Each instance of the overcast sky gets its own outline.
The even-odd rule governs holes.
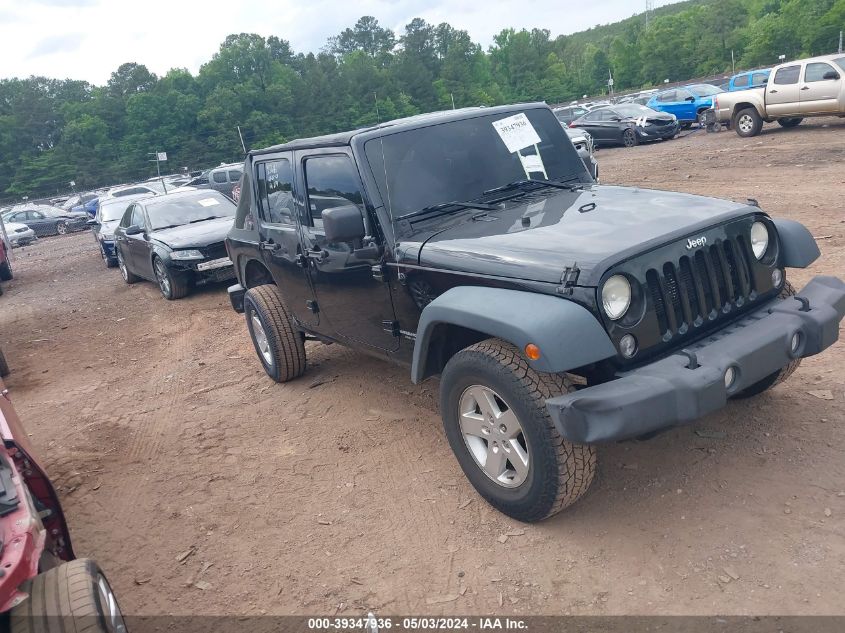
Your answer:
[[[227,34],[245,32],[274,35],[290,41],[295,52],[319,51],[329,37],[354,24],[361,15],[372,15],[399,34],[412,18],[421,17],[431,23],[449,22],[453,27],[467,30],[475,41],[487,47],[502,28],[548,28],[553,36],[575,32],[599,24],[610,23],[643,11],[646,0],[357,0],[265,0],[261,1],[217,0],[146,0],[139,2],[117,0],[0,0],[0,78],[38,76],[81,79],[100,85],[106,82],[112,72],[123,62],[140,62],[159,75],[174,67],[186,67],[194,74],[215,52]],[[655,0],[655,6],[670,4],[669,0]]]

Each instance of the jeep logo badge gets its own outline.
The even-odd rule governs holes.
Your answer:
[[[691,238],[687,240],[686,249],[689,250],[703,246],[707,243],[707,237],[703,236],[695,239]]]

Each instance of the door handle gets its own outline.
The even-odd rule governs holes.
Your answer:
[[[774,94],[778,92],[778,91],[773,89],[773,90],[768,91],[771,93],[769,94]]]
[[[809,90],[809,86],[805,86],[801,88],[802,92],[804,90]]]
[[[272,252],[276,252],[281,249],[281,245],[277,243],[270,241],[260,243],[260,248]]]

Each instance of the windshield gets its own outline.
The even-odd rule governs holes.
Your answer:
[[[690,86],[687,89],[694,94],[699,97],[703,97],[715,95],[723,92],[720,88],[707,84],[698,85]]]
[[[101,221],[106,222],[120,220],[130,203],[124,200],[118,200],[120,201],[102,203],[100,207]]]
[[[394,219],[448,202],[464,202],[478,199],[486,191],[528,178],[536,179],[589,181],[584,165],[554,114],[548,109],[529,109],[522,112],[481,116],[443,123],[388,135],[367,141],[364,149],[383,201]]]
[[[202,195],[170,199],[164,198],[152,201],[146,206],[152,230],[184,225],[222,217],[234,217],[236,207],[229,199],[215,192],[203,191]]]
[[[630,117],[650,116],[658,113],[650,108],[637,104],[630,103],[632,104],[623,104],[613,107],[614,111],[623,116]]]

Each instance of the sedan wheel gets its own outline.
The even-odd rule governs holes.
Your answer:
[[[156,259],[154,267],[156,278],[159,284],[160,289],[162,293],[166,298],[170,298],[171,292],[172,290],[170,280],[164,265],[160,259]]]
[[[163,260],[156,256],[153,262],[153,270],[161,292],[164,297],[169,300],[174,300],[179,299],[187,295],[190,287],[188,277],[168,269]]]
[[[58,222],[56,225],[56,233],[59,235],[65,235],[68,231],[68,229],[66,223],[62,222]]]
[[[629,128],[623,131],[622,140],[625,147],[633,147],[637,145],[638,141],[635,130],[631,128]]]
[[[122,276],[124,280],[127,284],[132,284],[138,281],[138,277],[128,269],[121,252],[119,248],[116,248],[118,265]]]

